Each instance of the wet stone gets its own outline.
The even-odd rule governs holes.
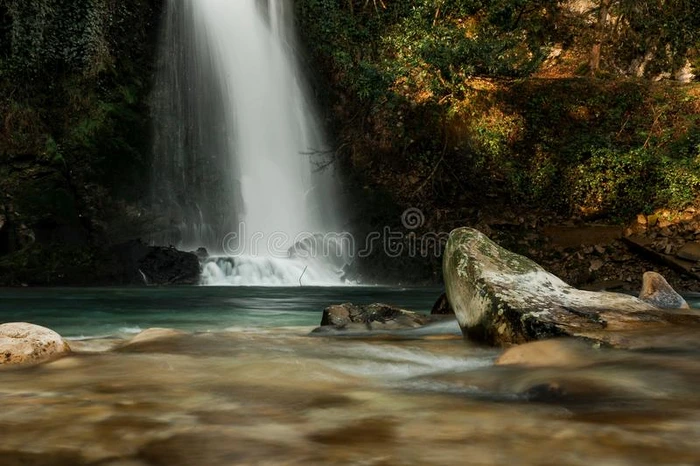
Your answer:
[[[437,320],[430,316],[380,303],[376,303],[368,305],[356,305],[349,303],[333,305],[324,309],[320,327],[316,328],[312,333],[323,333],[349,330],[360,331],[414,329]]]
[[[70,352],[70,348],[58,333],[44,327],[22,322],[18,323],[8,323],[0,325],[0,366],[33,365],[53,360]]]
[[[657,307],[667,309],[685,309],[690,308],[688,304],[668,283],[663,276],[655,272],[644,272],[642,289],[639,296],[640,299]]]

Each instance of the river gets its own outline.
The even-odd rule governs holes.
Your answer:
[[[700,339],[681,330],[655,349],[629,351],[575,347],[578,357],[561,367],[528,368],[493,365],[502,350],[481,347],[462,340],[454,325],[439,325],[426,332],[357,337],[309,336],[327,304],[385,302],[427,312],[441,290],[368,287],[310,288],[181,287],[177,288],[32,289],[0,290],[0,321],[26,321],[50,327],[68,338],[75,354],[37,367],[0,371],[0,465],[176,466],[263,465],[418,465],[603,464],[607,465],[700,464]],[[122,346],[133,334],[150,327],[176,328],[188,332],[172,338]]]

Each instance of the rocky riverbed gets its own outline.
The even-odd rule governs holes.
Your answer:
[[[586,345],[569,348],[569,357],[528,367],[521,365],[493,365],[501,351],[479,348],[460,339],[356,340],[306,336],[309,329],[280,329],[263,332],[242,331],[198,334],[157,332],[132,344],[117,340],[74,342],[71,356],[33,368],[0,372],[0,427],[4,432],[0,452],[4,465],[77,466],[83,465],[118,466],[223,466],[233,464],[298,465],[304,464],[441,465],[451,463],[498,464],[692,464],[700,455],[695,433],[700,425],[700,398],[696,389],[700,377],[696,346],[665,353],[594,349]]]
[[[471,224],[505,247],[532,259],[568,283],[581,288],[636,291],[641,288],[641,279],[644,271],[653,270],[663,274],[675,288],[687,292],[700,292],[700,277],[695,269],[700,258],[696,253],[700,239],[700,211],[692,206],[682,210],[661,209],[649,215],[641,214],[629,221],[615,224],[582,216],[563,216],[533,209],[521,213],[508,208],[477,216]],[[644,248],[636,247],[635,243],[643,244]]]

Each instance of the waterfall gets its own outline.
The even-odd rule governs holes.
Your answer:
[[[202,280],[206,284],[264,285],[338,284],[346,250],[334,258],[324,254],[307,254],[311,249],[304,247],[301,255],[293,246],[317,242],[313,251],[338,251],[339,244],[335,235],[330,248],[321,246],[327,241],[322,234],[340,230],[334,175],[330,169],[319,169],[329,163],[325,142],[313,110],[306,96],[294,53],[293,17],[285,0],[168,0],[162,33],[158,75],[154,93],[155,129],[153,187],[154,208],[162,214],[155,228],[154,242],[174,244],[187,249],[206,247],[214,256],[205,265]]]

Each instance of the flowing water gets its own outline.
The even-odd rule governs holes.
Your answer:
[[[0,371],[1,426],[0,465],[200,466],[259,465],[433,465],[456,464],[495,465],[529,464],[616,465],[697,464],[700,459],[700,341],[691,334],[658,339],[656,348],[639,351],[607,350],[576,347],[577,357],[563,366],[531,369],[493,366],[499,350],[479,347],[464,341],[449,322],[417,333],[407,332],[350,338],[309,336],[309,330],[320,321],[322,307],[332,303],[385,301],[420,310],[428,310],[439,290],[370,288],[270,288],[200,287],[195,288],[0,290],[0,321],[23,320],[50,326],[69,338],[75,354],[39,367]],[[190,332],[166,339],[123,345],[132,333],[151,326],[178,328]]]
[[[307,270],[304,284],[341,285],[340,272],[346,261],[348,251],[311,257],[290,254],[289,248],[316,235],[341,230],[340,210],[333,170],[321,168],[329,165],[329,155],[313,109],[304,91],[304,84],[296,63],[291,2],[280,0],[168,0],[164,16],[158,77],[154,91],[155,135],[153,185],[155,211],[164,213],[160,224],[161,232],[153,241],[192,250],[203,246],[216,255],[205,267],[204,282],[208,284],[257,285],[297,285],[302,271]]]

